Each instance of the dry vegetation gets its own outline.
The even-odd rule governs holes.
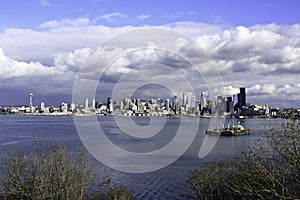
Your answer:
[[[29,200],[40,199],[63,200],[102,199],[108,200],[113,199],[120,199],[129,200],[133,199],[132,193],[128,191],[125,186],[114,186],[111,181],[109,182],[105,181],[100,185],[109,185],[108,189],[103,187],[101,192],[94,194],[87,194],[87,189],[94,185],[95,185],[93,175],[90,169],[89,156],[85,149],[81,149],[73,155],[70,154],[66,145],[61,145],[55,146],[51,144],[46,149],[39,145],[38,146],[37,151],[29,155],[16,151],[12,152],[8,157],[2,159],[0,167],[1,167],[0,188],[0,199],[15,200]]]
[[[192,199],[300,199],[300,123],[293,118],[284,122],[281,126],[271,125],[265,135],[265,140],[260,140],[249,146],[247,151],[231,161],[225,161],[199,168],[190,173],[188,181],[191,191],[186,197]]]

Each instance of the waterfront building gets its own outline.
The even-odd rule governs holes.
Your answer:
[[[41,112],[45,112],[45,103],[43,102],[41,102],[40,108]]]
[[[165,110],[170,110],[170,99],[165,99]]]
[[[234,110],[238,112],[239,113],[241,112],[242,108],[245,108],[246,106],[246,92],[244,87],[240,88],[240,93],[237,94],[237,102],[238,103],[234,104]]]
[[[64,102],[62,102],[61,109],[61,111],[65,113],[68,112],[68,104]]]
[[[217,97],[216,110],[216,114],[219,115],[223,115],[223,114],[225,110],[225,98],[221,97],[223,96],[219,96]]]
[[[187,92],[183,92],[183,104],[181,104],[185,107],[188,103],[188,101]]]
[[[234,94],[233,97],[234,110],[237,110],[238,104],[238,98],[237,94]]]
[[[30,93],[29,96],[29,112],[31,112],[32,114],[33,110],[33,93]]]
[[[29,107],[31,108],[33,105],[33,93],[30,93],[29,96]]]
[[[88,98],[86,98],[85,101],[85,109],[88,109],[89,108],[88,103]]]
[[[234,113],[234,105],[233,98],[231,97],[227,97],[226,106],[226,112],[231,115],[235,114]]]
[[[202,92],[201,94],[200,101],[200,111],[203,111],[204,107],[205,109],[207,105],[206,94]]]
[[[94,110],[96,109],[96,105],[95,98],[94,99],[93,97],[92,102],[91,108]]]
[[[172,108],[175,113],[176,114],[177,114],[179,110],[179,106],[177,97],[175,94],[173,98]]]
[[[240,89],[240,108],[247,106],[246,105],[246,95],[245,88],[243,87],[241,88]]]
[[[113,103],[110,96],[109,98],[108,96],[107,101],[107,108],[109,112],[113,112]]]
[[[71,103],[70,105],[70,109],[73,113],[75,110],[75,103]]]

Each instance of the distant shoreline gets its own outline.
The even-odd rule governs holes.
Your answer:
[[[151,114],[145,115],[130,115],[132,116],[120,114],[102,115],[93,114],[73,113],[63,113],[57,112],[59,113],[0,113],[0,116],[6,116],[4,115],[15,116],[37,116],[44,117],[42,116],[60,117],[64,116],[77,117],[89,117],[93,116],[98,117],[138,117],[142,118],[147,117],[156,117],[177,118],[203,118],[212,119],[216,118],[233,119],[252,119],[259,118],[263,119],[270,118],[287,118],[290,116],[211,116],[191,115],[149,115]],[[295,119],[300,119],[300,116],[295,116]]]

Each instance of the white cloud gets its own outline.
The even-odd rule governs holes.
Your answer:
[[[93,25],[80,27],[75,27],[67,25],[49,29],[47,29],[40,31],[29,29],[5,29],[3,33],[0,33],[0,41],[1,47],[9,57],[17,60],[30,61],[38,61],[52,66],[54,59],[59,55],[64,55],[77,49],[86,48],[96,48],[100,43],[117,34],[132,29],[132,27],[120,27],[112,28],[100,25],[96,26]]]
[[[95,19],[94,18],[94,22],[97,22],[99,20],[104,20],[108,22],[114,23],[118,21],[120,19],[125,19],[129,16],[127,14],[119,12],[111,12],[113,13],[108,13],[104,14],[99,17]]]
[[[53,3],[49,0],[40,0],[39,3],[43,6],[48,7],[57,6],[57,5]]]
[[[74,27],[79,27],[86,26],[90,24],[90,20],[87,18],[77,18],[75,19],[64,19],[57,21],[59,20],[54,20],[45,22],[40,25],[40,27],[43,29],[48,28],[52,28],[65,27],[63,26],[69,27],[67,26]]]
[[[235,94],[238,94],[240,91],[239,87],[235,87],[230,85],[229,86],[225,86],[222,88],[218,88],[214,89],[217,90],[213,93],[219,94],[223,96],[231,96]]]
[[[2,49],[0,49],[0,79],[7,79],[20,77],[25,76],[40,76],[51,75],[49,76],[57,75],[58,73],[57,69],[53,67],[49,67],[45,66],[38,62],[19,62],[15,60],[11,59],[5,55]]]
[[[260,85],[262,84],[256,84],[253,86],[247,89],[247,92],[251,95],[274,95],[276,91],[276,89],[277,89],[275,84],[271,83],[269,84]]]
[[[82,48],[84,49],[78,49],[73,52],[74,53],[69,53],[65,55],[60,55],[54,58],[54,64],[59,70],[64,71],[70,71],[77,72],[79,68],[86,60],[90,54],[91,53],[91,49],[87,48]]]
[[[140,20],[144,20],[150,17],[151,17],[151,15],[147,15],[141,14],[143,15],[139,15],[137,18]]]
[[[178,22],[160,26],[160,27],[174,30],[193,38],[210,56],[220,70],[225,84],[225,88],[218,88],[221,95],[223,90],[228,96],[237,93],[239,87],[246,86],[248,93],[249,101],[258,101],[257,99],[264,101],[272,101],[288,99],[299,100],[300,92],[298,83],[300,76],[300,25],[283,26],[274,24],[260,25],[249,27],[224,27],[220,25],[213,25],[194,22]],[[96,19],[83,18],[55,20],[42,23],[39,30],[27,29],[5,29],[0,35],[0,43],[3,51],[0,51],[0,82],[22,77],[22,80],[33,80],[32,77],[48,77],[63,85],[69,85],[65,83],[73,79],[71,78],[88,56],[99,44],[119,33],[125,32],[134,28],[129,26],[117,27],[111,27],[94,24],[97,20],[113,21],[127,18],[127,14],[115,12],[103,15]],[[145,59],[146,54],[137,54],[118,60],[107,75],[121,74],[126,73],[137,73],[129,67]],[[189,75],[192,71],[180,71],[183,63],[168,55],[160,53],[153,53],[146,58],[155,62],[162,62],[180,73]],[[183,39],[176,39],[169,43],[173,45],[175,53],[196,59],[194,55],[199,55],[196,49],[190,47]],[[154,71],[142,69],[139,73],[140,77],[144,79],[144,74],[151,74],[153,80],[167,78],[162,71]],[[112,48],[101,51],[106,55],[122,54],[128,49]],[[125,41],[127,46],[141,45],[138,40],[145,35],[139,35]],[[149,41],[144,47],[160,48],[160,44]],[[203,73],[213,69],[209,63],[203,62]],[[85,71],[84,76],[93,78],[93,71]],[[160,34],[153,33],[153,37],[161,38]],[[189,80],[194,80],[196,75],[192,75]],[[199,88],[206,88],[201,82]],[[146,15],[139,16],[146,19]],[[169,74],[170,78],[176,74]],[[35,78],[36,83],[40,79]],[[111,83],[116,79],[110,79]]]

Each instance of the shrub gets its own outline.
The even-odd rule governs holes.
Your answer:
[[[197,169],[190,173],[188,182],[191,192],[187,197],[193,199],[286,199],[300,199],[300,122],[292,118],[283,123],[280,128],[273,123],[265,134],[265,141],[259,140],[249,146],[248,150],[231,161],[224,162],[220,162],[216,164],[210,164],[202,168]]]
[[[100,186],[102,189],[102,191],[95,194],[89,199],[92,200],[133,200],[134,198],[132,193],[128,190],[126,186],[122,185],[121,186],[117,186],[114,184],[113,183],[110,177],[107,177],[100,185]]]
[[[70,155],[65,145],[59,145],[56,147],[51,144],[44,150],[40,145],[37,149],[35,153],[29,155],[19,152],[13,152],[5,159],[1,160],[2,177],[0,178],[1,194],[4,199],[74,199],[78,200],[83,199],[86,190],[92,183],[93,177],[89,167],[89,157],[87,153],[84,149],[80,149],[74,156]]]

